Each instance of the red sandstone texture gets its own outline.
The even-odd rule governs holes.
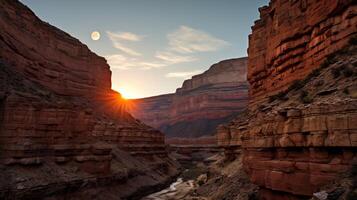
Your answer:
[[[353,5],[352,0],[303,0],[299,1],[295,0],[291,1],[287,0],[272,0],[268,6],[260,8],[260,19],[256,21],[252,29],[252,33],[249,37],[248,60],[248,79],[251,86],[250,93],[251,103],[257,103],[263,98],[278,92],[286,88],[295,80],[301,79],[319,66],[329,54],[337,50],[346,45],[351,35],[356,32],[356,5]]]
[[[59,29],[39,20],[30,10],[8,5],[10,1],[1,0],[2,10],[0,22],[1,30],[1,44],[2,48],[0,54],[1,58],[14,68],[18,72],[23,74],[29,79],[44,85],[52,91],[62,95],[75,96],[96,96],[96,92],[108,92],[111,87],[111,73],[105,59],[96,55],[78,40],[72,37]]]
[[[356,150],[357,122],[357,84],[355,76],[357,67],[356,47],[357,19],[357,5],[352,1],[319,0],[313,1],[300,1],[272,0],[270,5],[260,9],[261,17],[254,25],[249,39],[248,80],[252,87],[249,92],[250,98],[249,111],[230,123],[219,127],[217,135],[218,143],[226,148],[228,154],[234,154],[236,149],[242,148],[244,167],[248,173],[252,182],[261,187],[261,194],[264,199],[293,199],[306,198],[323,186],[338,178],[341,174],[350,171],[352,160],[357,159]],[[303,80],[298,84],[292,84],[294,80]],[[272,99],[272,95],[280,92],[279,95]]]
[[[97,56],[77,40],[58,29],[40,20],[26,7],[17,1],[11,0],[0,0],[0,7],[0,139],[0,167],[2,171],[0,178],[0,198],[29,198],[38,199],[47,196],[70,199],[85,199],[96,198],[97,194],[104,192],[103,198],[116,199],[133,195],[138,191],[162,184],[176,173],[171,160],[167,158],[163,134],[137,121],[123,109],[124,102],[119,94],[111,90],[111,72],[104,58]],[[90,194],[79,192],[72,196],[65,197],[65,192],[83,190],[87,187],[92,189]],[[130,189],[126,188],[124,183],[135,179],[146,179],[136,184],[128,183]],[[152,161],[150,162],[140,157],[149,157]]]
[[[222,61],[211,66],[209,70],[199,75],[193,76],[191,79],[184,81],[182,87],[177,89],[176,93],[141,99],[133,100],[134,104],[133,108],[130,112],[137,118],[147,124],[159,129],[165,133],[167,137],[184,137],[189,138],[213,135],[216,127],[220,124],[231,120],[233,116],[245,109],[247,102],[247,92],[248,86],[246,80],[246,58],[239,58]]]

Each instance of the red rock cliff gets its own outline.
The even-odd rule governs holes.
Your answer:
[[[1,31],[1,44],[2,48],[0,55],[2,59],[8,61],[8,64],[31,80],[42,84],[58,94],[78,96],[89,96],[101,90],[110,90],[111,86],[111,72],[104,58],[97,56],[78,40],[72,37],[60,30],[46,23],[41,21],[28,9],[19,11],[20,7],[9,7],[6,1],[1,1],[2,11],[2,16],[0,20]]]
[[[177,89],[176,93],[154,97],[139,99],[134,101],[135,106],[131,113],[136,117],[146,123],[160,129],[169,137],[196,137],[212,135],[217,125],[228,121],[236,114],[245,109],[247,102],[247,92],[248,86],[246,80],[246,58],[240,58],[222,61],[211,66],[209,70],[199,75],[193,76],[191,79],[184,81],[182,87]]]
[[[243,148],[243,155],[244,167],[250,176],[252,182],[260,186],[262,199],[306,199],[326,184],[337,179],[350,170],[352,162],[357,159],[356,151],[357,147],[356,139],[357,87],[356,76],[357,50],[356,38],[357,28],[357,6],[354,1],[317,0],[305,1],[272,0],[269,5],[260,9],[261,17],[252,28],[252,33],[249,38],[248,79],[252,87],[249,92],[250,98],[249,111],[228,124],[219,127],[217,135],[219,145],[226,146],[227,154],[234,154],[234,148]]]
[[[107,199],[128,198],[145,188],[149,188],[167,181],[175,172],[172,161],[167,158],[164,143],[164,135],[160,132],[140,123],[123,110],[124,102],[119,94],[111,90],[111,73],[105,59],[96,55],[76,39],[56,28],[40,20],[26,7],[17,1],[11,0],[0,0],[0,140],[0,167],[2,171],[0,178],[0,198],[21,199],[40,199],[47,196],[62,199],[82,199],[99,198],[98,194]],[[125,182],[130,181],[133,177],[138,180],[146,179],[126,186]],[[150,162],[141,159],[142,155],[151,158]],[[165,169],[165,173],[159,172]]]
[[[347,44],[348,40],[352,34],[356,32],[356,12],[351,0],[303,0],[299,1],[277,0],[272,0],[268,6],[260,8],[260,19],[256,21],[252,29],[252,33],[249,37],[248,60],[248,79],[252,87],[250,91],[251,103],[256,103],[263,98],[278,92],[286,88],[295,80],[301,79],[319,66],[327,56]]]

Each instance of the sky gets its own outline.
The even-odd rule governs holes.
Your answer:
[[[251,27],[259,15],[258,8],[267,4],[269,0],[59,0],[20,0],[36,13],[35,14],[43,20],[65,31],[85,44],[95,53],[106,58],[111,68],[112,74],[112,88],[120,92],[125,98],[139,98],[175,92],[176,88],[181,87],[183,81],[206,70],[213,64],[222,60],[247,56],[248,36],[251,32]],[[91,35],[95,31],[100,33],[100,39],[94,41]]]

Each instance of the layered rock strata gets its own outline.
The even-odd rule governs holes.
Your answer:
[[[325,0],[321,1],[315,0],[311,1],[305,0],[300,1],[272,0],[269,5],[259,9],[260,13],[260,19],[256,21],[252,29],[252,33],[249,37],[248,60],[248,80],[251,85],[250,96],[252,99],[249,103],[256,104],[261,100],[273,94],[285,89],[295,80],[302,79],[313,70],[317,68],[325,60],[326,56],[340,49],[346,45],[351,35],[356,32],[356,6],[352,0]]]
[[[145,123],[159,129],[165,133],[167,137],[184,137],[188,138],[213,135],[216,127],[220,124],[229,121],[235,115],[243,110],[247,104],[247,94],[248,86],[246,80],[246,58],[239,58],[222,61],[211,66],[209,70],[199,75],[193,76],[191,79],[184,81],[182,87],[177,89],[176,93],[141,99],[133,100],[134,104],[133,108],[130,112],[136,117]]]
[[[296,1],[274,0],[267,6],[260,9],[261,19],[256,22],[252,29],[252,33],[249,38],[248,79],[252,87],[249,92],[250,100],[248,111],[227,125],[223,125],[218,128],[217,137],[218,143],[225,147],[228,155],[234,154],[237,149],[242,148],[244,168],[248,173],[252,182],[260,186],[261,197],[265,199],[306,199],[325,185],[338,178],[341,174],[350,171],[352,160],[357,159],[356,151],[357,147],[356,139],[357,95],[356,69],[357,59],[356,55],[357,7],[353,1]]]
[[[0,199],[39,199],[50,197],[54,199],[113,199],[133,197],[151,188],[163,184],[176,174],[175,164],[167,156],[164,141],[164,134],[136,120],[124,110],[125,102],[118,93],[111,90],[111,73],[105,59],[96,55],[76,39],[37,18],[29,9],[17,1],[9,0],[0,0],[0,134],[0,195]]]
[[[202,161],[200,162],[206,161],[203,163],[207,164],[210,162],[209,157],[215,154],[224,152],[224,148],[222,146],[218,146],[216,139],[213,135],[209,137],[193,138],[174,138],[166,139],[165,143],[169,145],[169,152],[183,156],[177,156],[176,160],[184,167],[190,165],[191,165],[197,161]]]

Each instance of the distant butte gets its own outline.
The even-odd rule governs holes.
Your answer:
[[[208,70],[201,74],[193,76],[192,78],[184,81],[182,87],[177,89],[174,94],[170,94],[134,100],[132,102],[136,105],[130,111],[135,117],[147,124],[164,132],[168,138],[194,138],[206,136],[213,136],[218,125],[229,121],[235,116],[246,108],[248,101],[248,84],[246,79],[247,69],[247,58],[238,58],[221,61],[211,66]]]

